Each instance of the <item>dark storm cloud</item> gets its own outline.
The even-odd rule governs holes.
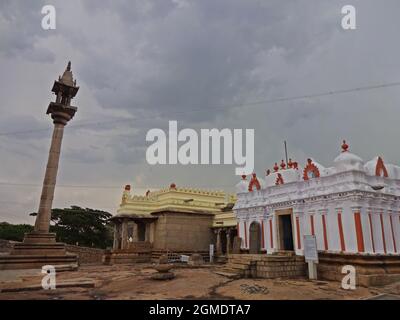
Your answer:
[[[0,41],[2,49],[0,53],[4,54],[10,57],[12,56],[17,57],[21,56],[32,61],[47,63],[54,61],[54,56],[48,48],[36,47],[37,43],[44,34],[40,23],[36,23],[42,18],[41,9],[45,5],[45,1],[23,1],[3,0],[0,4],[0,20],[1,32]]]
[[[301,163],[310,156],[328,167],[338,152],[341,139],[348,138],[351,149],[366,160],[378,154],[384,155],[385,160],[398,163],[400,153],[395,146],[397,142],[400,97],[398,87],[292,101],[245,106],[255,101],[325,92],[362,86],[399,81],[400,45],[398,40],[400,2],[396,1],[354,1],[357,11],[357,30],[345,32],[341,27],[341,7],[349,1],[327,1],[186,0],[131,1],[60,0],[56,1],[0,1],[0,63],[4,71],[0,74],[1,105],[0,133],[48,128],[50,120],[44,115],[52,82],[64,69],[67,61],[71,59],[73,72],[81,88],[75,102],[79,108],[76,118],[66,127],[59,181],[65,184],[123,185],[130,182],[144,188],[148,185],[161,186],[173,181],[181,185],[199,185],[212,187],[233,186],[237,180],[232,167],[204,166],[167,166],[151,167],[145,163],[146,133],[151,128],[167,129],[168,120],[178,120],[178,128],[254,128],[256,133],[256,171],[260,174],[283,156],[282,143],[285,138],[288,142],[290,155]],[[41,181],[50,134],[46,131],[28,135],[0,136],[1,168],[0,181]],[[71,202],[98,207],[109,207],[118,204],[121,191],[75,190],[68,189],[56,194],[57,205],[67,205]],[[42,31],[40,10],[43,4],[53,4],[57,11],[57,30]],[[0,190],[0,197],[18,201],[19,189],[4,191]],[[33,191],[24,190],[33,199],[37,198]],[[18,206],[15,210],[16,217],[21,210]]]
[[[118,21],[113,25],[96,26],[100,34],[104,31],[107,38],[109,33],[104,29],[114,28],[117,47],[113,47],[112,56],[106,55],[98,47],[105,39],[97,36],[97,41],[79,34],[82,42],[87,41],[91,46],[81,48],[87,55],[87,60],[81,69],[84,79],[96,93],[102,106],[113,108],[122,108],[134,114],[143,111],[150,114],[168,114],[189,122],[206,121],[215,118],[214,107],[227,105],[226,111],[232,103],[243,102],[247,97],[249,89],[253,90],[263,84],[263,94],[268,85],[276,83],[279,79],[265,80],[261,83],[252,77],[252,72],[257,69],[260,58],[270,50],[277,50],[282,53],[284,59],[297,63],[318,43],[328,38],[336,28],[337,20],[332,27],[332,21],[323,21],[316,13],[317,21],[309,19],[308,15],[322,11],[326,6],[315,2],[313,7],[300,5],[295,2],[275,3],[232,1],[188,1],[186,5],[180,6],[173,2],[164,1],[136,2],[126,1],[108,2],[102,7],[96,6],[94,2],[83,2],[88,13],[109,16],[112,11],[112,21]],[[224,108],[219,108],[218,113],[224,112]],[[312,28],[319,23],[318,30]],[[302,24],[306,28],[298,28]]]

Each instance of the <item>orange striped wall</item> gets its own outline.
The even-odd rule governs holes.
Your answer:
[[[358,252],[363,252],[365,251],[364,247],[364,243],[361,218],[360,212],[356,212],[354,213],[354,217],[356,233],[357,242]]]
[[[299,217],[296,217],[296,228],[298,249],[301,249],[301,245],[300,230]]]
[[[338,221],[339,236],[340,238],[341,251],[345,251],[346,249],[344,235],[342,222],[342,218],[341,213],[338,213],[337,217]]]

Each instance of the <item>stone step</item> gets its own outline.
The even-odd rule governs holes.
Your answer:
[[[275,264],[288,265],[303,264],[305,260],[283,257],[269,257],[259,260],[249,260],[229,259],[227,263],[241,265],[249,265],[253,262],[259,264]]]
[[[244,269],[248,269],[250,265],[246,264],[239,264],[227,263],[226,266],[231,267],[229,268],[244,270]]]
[[[221,266],[216,268],[216,270],[222,270],[232,272],[234,272],[239,273],[244,271],[241,269],[233,268],[229,266],[228,266],[224,265],[226,266]]]
[[[239,274],[230,272],[219,271],[215,271],[216,274],[232,279],[239,279],[241,276]]]
[[[93,288],[95,287],[95,283],[93,280],[89,279],[78,279],[76,280],[71,280],[57,281],[56,285],[56,289],[67,288],[79,287],[82,288]],[[44,290],[41,284],[39,285],[23,285],[17,284],[19,285],[2,288],[0,290],[1,293],[10,292],[8,293],[14,292],[33,291],[37,291]]]
[[[78,264],[67,264],[63,265],[56,265],[54,266],[56,271],[57,272],[74,271],[78,270]]]
[[[228,263],[230,263],[240,265],[250,265],[250,264],[255,262],[255,260],[241,260],[235,259],[233,260],[228,260],[227,264]]]
[[[19,269],[41,269],[43,265],[64,266],[61,270],[64,268],[71,270],[76,270],[78,261],[76,255],[71,255],[67,254],[58,256],[52,255],[48,256],[44,255],[14,255],[0,256],[0,270]]]

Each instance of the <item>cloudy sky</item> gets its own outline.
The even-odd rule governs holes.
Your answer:
[[[145,0],[139,1],[117,0],[101,1],[95,0],[45,1],[0,0],[0,221],[33,223],[28,213],[37,210],[53,123],[45,113],[48,104],[54,97],[50,92],[53,81],[63,72],[69,59],[80,89],[74,103],[79,109],[75,117],[66,128],[54,204],[55,208],[77,205],[116,211],[124,184],[132,184],[135,193],[142,194],[148,189],[166,186],[173,182],[180,186],[193,186],[232,191],[237,179],[233,165],[187,166],[179,165],[151,166],[146,163],[146,132],[152,128],[167,128],[169,120],[178,120],[178,128],[255,128],[255,168],[259,175],[284,157],[283,141],[287,140],[290,156],[303,165],[309,156],[328,167],[340,150],[341,139],[346,138],[352,151],[367,161],[379,153],[388,162],[399,164],[400,151],[398,147],[400,107],[400,86],[395,86],[272,103],[271,100],[400,82],[400,43],[398,39],[400,2],[396,0],[334,0]],[[41,27],[42,7],[49,4],[56,6],[57,29],[44,31]],[[341,8],[349,3],[356,7],[357,30],[343,30]]]

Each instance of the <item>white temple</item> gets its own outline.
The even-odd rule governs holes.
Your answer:
[[[279,167],[276,162],[272,173],[268,169],[264,180],[253,174],[249,181],[245,175],[237,185],[237,201],[233,209],[237,217],[239,236],[242,240],[242,252],[271,254],[280,251],[293,251],[298,255],[303,255],[303,235],[316,235],[318,250],[326,252],[380,255],[400,254],[400,167],[390,164],[385,164],[381,156],[364,163],[360,157],[348,151],[349,146],[343,140],[342,151],[334,160],[332,167],[326,168],[312,159],[308,159],[304,168],[299,168],[297,163],[291,160],[286,164],[283,160]]]

